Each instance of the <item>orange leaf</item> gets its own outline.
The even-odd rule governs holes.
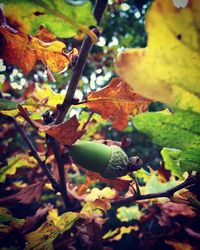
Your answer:
[[[128,115],[130,114],[135,115],[142,112],[146,111],[152,100],[145,98],[133,91],[127,83],[123,79],[119,78],[113,78],[109,85],[98,91],[94,92],[90,92],[87,97],[86,103],[87,107],[91,109],[102,116],[102,118],[107,119],[113,118],[113,127],[119,130],[123,130],[127,126],[128,120]]]
[[[7,63],[17,65],[26,74],[30,72],[34,66],[37,61],[42,61],[51,71],[55,72],[59,72],[64,70],[68,66],[72,59],[73,55],[78,53],[77,49],[73,49],[70,53],[67,54],[62,51],[67,47],[64,43],[56,40],[54,35],[49,32],[48,30],[43,27],[41,27],[39,32],[34,36],[32,37],[24,33],[18,31],[4,24],[0,26],[0,58],[5,60]]]
[[[65,122],[57,125],[44,125],[41,123],[37,121],[33,120],[31,120],[26,111],[21,105],[18,105],[19,114],[33,127],[36,128],[38,128],[40,132],[44,132],[55,138],[61,143],[65,145],[71,145],[75,143],[85,132],[85,130],[78,130],[79,125],[80,125],[75,115]]]
[[[65,145],[71,145],[73,144],[84,134],[85,130],[78,130],[79,125],[80,125],[75,115],[71,118],[71,119],[61,124],[55,125],[44,125],[39,127],[40,132],[44,132],[56,138],[61,143]]]
[[[98,181],[106,183],[108,184],[114,188],[119,192],[123,191],[127,191],[129,188],[131,181],[119,179],[120,178],[116,179],[106,179],[100,176],[102,175],[95,173],[94,173],[90,171],[87,171],[87,174],[91,180],[100,180]]]

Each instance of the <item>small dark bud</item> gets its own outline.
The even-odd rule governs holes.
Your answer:
[[[53,121],[53,117],[51,116],[49,111],[48,110],[46,111],[45,112],[42,116],[43,116],[43,120],[46,125],[52,123]]]
[[[101,34],[98,28],[94,26],[90,26],[90,30],[98,37],[100,37]]]
[[[129,167],[130,171],[136,171],[140,169],[142,165],[143,162],[142,161],[138,156],[134,156],[130,158],[129,157],[128,169]]]
[[[35,16],[38,16],[46,14],[44,12],[36,11],[33,13]]]
[[[78,57],[78,55],[73,55],[71,62],[71,67],[73,68],[76,64]]]
[[[62,108],[62,104],[58,104],[57,103],[56,108],[58,111],[62,111],[63,107]]]
[[[79,99],[78,98],[74,98],[73,96],[71,103],[72,105],[75,104],[79,103]]]

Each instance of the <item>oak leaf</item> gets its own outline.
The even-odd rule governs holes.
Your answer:
[[[73,55],[78,53],[77,48],[68,53],[64,53],[64,49],[67,48],[65,44],[55,39],[53,35],[43,27],[40,30],[36,35],[32,37],[22,32],[16,30],[7,25],[0,25],[0,50],[1,48],[0,58],[5,60],[7,63],[17,65],[26,74],[30,72],[34,66],[37,61],[42,61],[48,69],[54,72],[58,72],[62,71],[66,69],[72,59]]]
[[[192,109],[193,111],[200,112],[200,100],[199,96],[200,90],[200,73],[199,69],[200,61],[199,47],[200,31],[199,33],[200,0],[190,0],[188,6],[178,10],[174,5],[172,0],[155,0],[149,10],[146,17],[146,29],[148,36],[147,48],[132,49],[128,49],[119,54],[115,63],[117,73],[135,89],[139,93],[148,98],[166,103],[174,107],[178,107],[182,109]]]
[[[183,250],[181,249],[188,250],[192,250],[196,249],[192,247],[193,246],[185,242],[179,242],[171,240],[165,240],[165,243],[171,246],[174,246],[172,247],[176,250]]]
[[[42,189],[44,185],[44,182],[38,182],[36,183],[23,188],[17,193],[4,198],[1,198],[0,200],[0,204],[16,203],[17,202],[24,204],[29,204],[34,200],[38,201],[42,193]]]
[[[85,130],[80,129],[79,131],[78,129],[79,125],[80,125],[75,115],[65,122],[57,125],[44,125],[41,123],[37,121],[31,120],[26,111],[21,105],[18,105],[18,108],[21,116],[35,128],[39,129],[40,132],[43,132],[53,137],[59,141],[61,143],[65,145],[71,145],[75,143],[85,132]]]
[[[88,175],[90,179],[94,181],[95,180],[97,181],[106,183],[114,188],[119,192],[124,192],[128,190],[130,186],[131,181],[119,179],[120,178],[114,179],[107,179],[103,178],[100,174],[92,172],[87,171],[87,177]]]
[[[101,115],[103,119],[108,119],[113,118],[113,127],[119,130],[123,130],[127,126],[128,120],[128,115],[130,114],[135,115],[142,112],[146,111],[151,102],[151,100],[143,97],[135,92],[123,79],[119,78],[113,78],[109,85],[98,91],[94,92],[90,92],[87,97],[86,104],[88,108]]]

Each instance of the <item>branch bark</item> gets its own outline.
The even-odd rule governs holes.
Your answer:
[[[136,195],[123,199],[122,199],[112,202],[113,205],[120,205],[129,204],[135,201],[144,200],[150,199],[157,198],[165,197],[170,199],[174,194],[176,192],[182,189],[190,186],[196,184],[199,180],[199,176],[197,175],[195,176],[189,177],[189,178],[184,181],[184,182],[178,185],[173,188],[167,190],[163,192],[153,193],[148,194],[144,195],[134,194]]]
[[[56,124],[62,123],[67,113],[71,106],[72,100],[76,89],[80,78],[84,69],[87,59],[88,55],[92,48],[93,44],[91,38],[88,36],[86,36],[81,47],[80,53],[76,63],[74,67],[72,76],[69,84],[68,89],[63,102],[56,118],[55,123]],[[64,165],[59,152],[59,146],[57,141],[53,138],[51,138],[51,143],[52,147],[56,160],[58,168],[60,179],[60,186],[63,199],[66,209],[70,207],[70,201],[67,194],[67,190],[65,177],[64,170]],[[98,26],[99,25],[105,9],[107,4],[108,0],[98,0],[95,6],[94,11],[94,15],[97,21]]]
[[[16,120],[15,118],[4,115],[1,115],[1,119],[2,118],[9,122],[13,123],[16,128],[21,135],[31,152],[32,156],[36,159],[38,163],[41,167],[51,183],[53,187],[56,191],[60,191],[59,185],[58,184],[52,175],[50,171],[46,165],[41,159],[37,152],[37,151],[34,146],[29,139],[24,130]]]

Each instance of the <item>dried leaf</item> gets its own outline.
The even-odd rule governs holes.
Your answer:
[[[182,249],[187,250],[194,250],[194,248],[189,244],[185,242],[180,242],[169,240],[165,240],[165,243],[174,247],[175,250],[184,250]]]
[[[88,223],[95,219],[97,221],[101,222],[102,220],[102,215],[104,215],[111,207],[110,203],[107,201],[103,199],[97,199],[94,201],[87,201],[84,205],[81,211],[80,212],[80,217],[87,220]]]
[[[18,108],[21,116],[35,128],[38,128],[40,132],[44,132],[50,135],[55,138],[61,143],[65,145],[71,145],[75,143],[85,132],[85,130],[78,130],[79,125],[80,125],[75,115],[72,117],[67,121],[61,124],[55,125],[44,125],[36,121],[32,120],[31,120],[26,111],[21,105],[18,105]]]
[[[26,34],[13,29],[7,25],[5,26],[0,26],[0,32],[1,36],[0,39],[1,45],[1,49],[0,58],[5,60],[9,64],[13,64],[18,66],[26,74],[30,72],[34,66],[37,61],[42,61],[51,71],[55,72],[59,72],[64,70],[69,64],[72,59],[73,55],[77,55],[78,51],[75,49],[66,55],[63,51],[67,46],[63,43],[57,40],[51,41],[53,40],[48,38],[54,35],[49,35],[50,31],[49,33],[44,27],[40,32],[39,37],[42,37],[45,41],[40,40],[36,37],[31,37]],[[38,34],[35,35],[38,36]]]
[[[88,170],[87,175],[93,180],[100,180],[98,181],[106,183],[114,188],[119,192],[123,191],[127,191],[129,189],[130,183],[133,181],[124,180],[117,178],[119,179],[106,179],[102,177],[100,176],[102,175],[93,172],[89,172]]]
[[[84,134],[85,130],[78,130],[79,124],[79,123],[75,115],[72,118],[64,123],[56,125],[51,125],[53,126],[47,125],[39,125],[39,128],[40,132],[44,132],[50,135],[55,138],[61,143],[65,145],[71,145],[73,144]]]
[[[44,217],[48,212],[50,210],[53,208],[52,204],[48,204],[43,207],[40,207],[33,216],[26,217],[25,223],[24,223],[22,231],[23,234],[27,234],[29,232],[33,230],[33,229],[40,219]]]
[[[34,184],[33,184],[21,189],[19,192],[13,195],[7,196],[9,197],[1,198],[0,200],[0,204],[16,203],[17,202],[24,204],[31,204],[33,200],[34,200],[38,201],[41,196],[43,185],[44,187],[44,182],[38,182]]]
[[[88,108],[92,109],[95,113],[101,114],[102,118],[107,119],[113,118],[113,127],[122,130],[127,126],[128,120],[128,115],[132,114],[133,115],[146,111],[151,102],[151,100],[145,98],[135,92],[131,89],[127,83],[120,78],[113,78],[109,85],[98,91],[94,92],[90,92],[87,97],[86,104]]]
[[[0,233],[9,233],[14,229],[21,229],[25,221],[24,219],[18,219],[12,216],[12,214],[7,208],[1,207],[0,208]]]
[[[188,205],[184,204],[169,202],[162,204],[161,207],[162,210],[171,217],[174,217],[181,214],[182,215],[188,217],[190,217],[191,218],[196,216],[196,214]]]

